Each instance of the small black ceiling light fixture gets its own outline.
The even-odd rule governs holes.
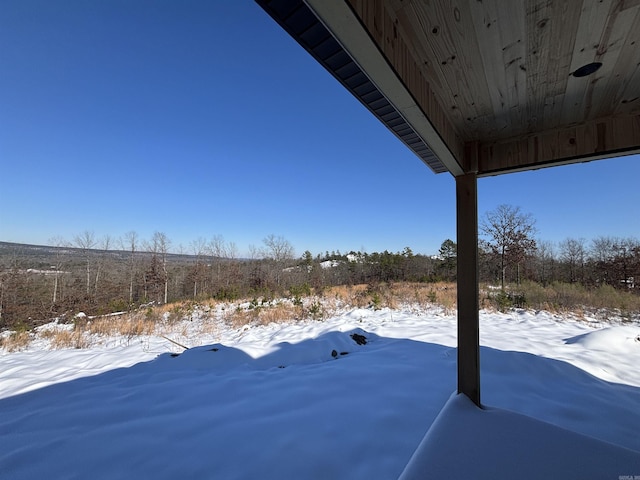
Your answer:
[[[602,66],[602,62],[592,62],[581,67],[575,70],[572,74],[574,77],[579,78],[584,77],[590,75],[594,73]]]

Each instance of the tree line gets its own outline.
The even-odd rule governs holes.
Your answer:
[[[98,315],[133,309],[148,303],[160,304],[185,300],[203,300],[213,298],[223,300],[257,297],[270,298],[289,294],[304,295],[333,285],[405,281],[430,281],[437,278],[438,261],[428,256],[416,255],[408,248],[396,253],[329,252],[313,255],[309,250],[297,257],[291,243],[281,236],[271,235],[265,237],[259,247],[251,247],[248,258],[240,258],[236,246],[219,235],[208,240],[199,239],[191,243],[187,252],[172,254],[170,238],[158,231],[148,241],[141,241],[133,231],[115,241],[109,238],[98,239],[87,231],[75,236],[72,242],[55,241],[55,246],[48,247],[8,244],[0,244],[0,329],[22,325],[28,328],[53,318],[80,312],[90,315]]]
[[[264,238],[260,246],[250,248],[248,258],[239,258],[237,246],[220,236],[193,241],[186,252],[172,254],[171,241],[163,232],[156,232],[149,240],[141,240],[136,232],[129,232],[118,239],[98,238],[88,230],[76,236],[70,243],[56,238],[50,247],[0,245],[0,328],[30,327],[57,317],[82,311],[92,316],[137,308],[143,304],[206,299],[235,300],[241,298],[309,294],[330,286],[398,282],[456,281],[456,243],[450,239],[444,240],[437,255],[430,256],[414,253],[409,246],[398,252],[327,252],[315,255],[308,251],[297,257],[291,243],[281,236],[271,235]],[[556,244],[536,239],[535,220],[515,207],[503,205],[485,215],[480,224],[479,254],[481,281],[507,286],[527,280],[546,285],[556,282],[578,283],[590,287],[605,285],[640,293],[637,283],[640,276],[640,242],[635,238],[599,237],[590,241],[568,238]]]
[[[544,286],[556,282],[577,283],[590,287],[607,285],[617,288],[638,291],[637,284],[640,280],[640,241],[633,237],[622,238],[607,236],[601,236],[591,240],[569,237],[557,243],[536,239],[535,221],[531,215],[523,213],[519,208],[507,205],[500,205],[494,210],[487,213],[480,223],[481,238],[479,243],[481,279],[488,282],[499,282],[504,290],[505,283],[519,283],[524,279],[537,282]]]

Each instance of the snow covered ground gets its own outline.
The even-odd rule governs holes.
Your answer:
[[[175,334],[168,337],[192,348],[186,351],[160,336],[102,338],[100,344],[85,350],[49,350],[45,340],[34,342],[26,351],[0,354],[0,479],[72,478],[389,479],[397,478],[456,387],[456,317],[437,309],[411,308],[397,310],[352,309],[328,320],[236,328],[197,313],[175,327]],[[542,312],[517,311],[509,314],[481,313],[482,400],[485,405],[516,412],[640,453],[640,326],[579,321]],[[635,465],[622,465],[609,478],[640,475]],[[205,321],[214,324],[203,330]]]

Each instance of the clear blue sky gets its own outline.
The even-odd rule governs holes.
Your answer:
[[[69,240],[86,230],[116,238],[133,229],[144,239],[159,230],[187,251],[192,240],[220,235],[236,244],[241,254],[270,234],[281,235],[294,245],[297,254],[336,250],[397,251],[408,245],[417,253],[435,253],[444,239],[455,238],[455,195],[453,178],[447,174],[435,175],[329,75],[252,1],[160,0],[3,0],[0,4],[0,240],[44,245],[55,235]],[[480,215],[502,203],[519,206],[536,219],[540,238],[557,242],[567,237],[592,239],[600,235],[639,236],[640,158],[636,156],[479,180]]]

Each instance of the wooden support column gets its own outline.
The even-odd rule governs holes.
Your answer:
[[[478,241],[477,184],[477,173],[467,173],[456,178],[457,234],[457,292],[458,314],[458,393],[465,393],[476,405],[480,406],[479,327]]]

